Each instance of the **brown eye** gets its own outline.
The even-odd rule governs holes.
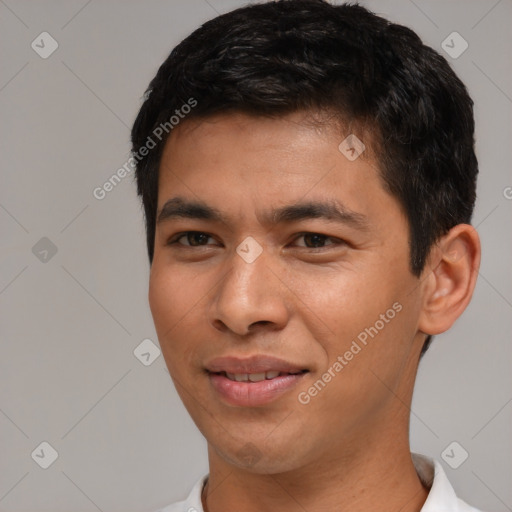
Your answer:
[[[321,247],[323,247],[328,237],[325,236],[320,234],[310,233],[304,235],[304,241],[306,242],[306,246]]]
[[[300,247],[313,248],[311,249],[318,248],[322,248],[326,246],[332,245],[336,245],[343,242],[340,240],[334,243],[331,241],[336,241],[337,239],[318,233],[303,233],[297,238],[303,238],[306,245],[299,245]],[[330,240],[331,242],[327,244],[324,242]]]
[[[188,231],[190,232],[183,233],[179,235],[173,239],[169,241],[169,245],[175,244],[185,246],[195,247],[208,245],[208,240],[212,237],[206,233],[202,232],[192,231]],[[181,243],[180,240],[185,239],[188,243]]]

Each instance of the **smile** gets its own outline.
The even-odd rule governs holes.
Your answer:
[[[214,397],[224,403],[231,406],[246,407],[262,406],[274,401],[297,386],[302,379],[309,371],[305,366],[268,355],[259,354],[248,357],[230,356],[218,357],[208,362],[205,367]]]
[[[266,380],[271,380],[284,375],[295,375],[301,373],[300,371],[288,372],[270,371],[265,372],[255,373],[235,373],[219,372],[218,375],[225,375],[229,380],[239,382],[260,382]]]
[[[295,388],[308,372],[301,372],[296,374],[283,373],[271,378],[261,378],[262,374],[234,374],[235,379],[229,378],[226,373],[209,373],[209,379],[210,385],[215,397],[227,405],[241,407],[255,407],[267,405],[281,397]],[[255,381],[249,379],[249,377],[260,379]],[[236,380],[236,377],[242,378],[247,380]]]

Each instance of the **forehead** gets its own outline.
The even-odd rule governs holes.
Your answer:
[[[334,120],[332,114],[328,119],[326,113],[299,111],[277,117],[247,115],[240,112],[219,114],[202,118],[185,119],[174,128],[167,140],[160,163],[160,175],[165,176],[167,171],[185,166],[191,167],[201,164],[201,166],[218,167],[223,164],[236,164],[240,173],[250,166],[252,171],[264,171],[274,167],[285,171],[288,164],[301,172],[310,167],[312,171],[322,172],[322,165],[332,163],[343,155],[347,167],[362,170],[361,162],[378,172],[378,163],[372,152],[372,143],[369,132],[361,125],[349,128]]]
[[[257,115],[240,112],[224,112],[208,116],[185,118],[173,129],[166,143],[168,149],[177,147],[185,142],[196,142],[204,137],[220,139],[225,136],[252,137],[255,142],[277,145],[288,139],[295,138],[302,138],[315,136],[331,137],[336,146],[348,135],[357,133],[360,138],[364,138],[366,147],[364,158],[373,157],[370,133],[365,124],[358,122],[345,123],[333,114],[326,111],[310,110],[301,110],[295,112],[279,115]]]
[[[332,201],[341,200],[348,210],[357,211],[370,202],[379,202],[385,192],[377,164],[371,153],[371,145],[365,133],[349,134],[336,123],[324,122],[303,112],[295,113],[275,118],[248,115],[240,113],[222,114],[201,119],[185,120],[173,130],[165,146],[159,169],[159,209],[173,196],[180,195],[215,203],[217,207],[233,205],[237,197],[241,210],[243,202],[247,207],[267,203],[282,204],[287,199],[324,199]]]

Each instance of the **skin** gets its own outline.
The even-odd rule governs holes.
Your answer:
[[[480,254],[478,235],[470,225],[457,225],[433,247],[423,274],[417,278],[410,271],[407,220],[397,200],[386,191],[379,176],[378,165],[369,150],[352,162],[337,147],[349,133],[342,134],[330,124],[317,128],[304,122],[304,112],[273,119],[231,113],[200,120],[186,120],[173,130],[162,156],[159,179],[158,210],[172,197],[203,201],[219,210],[229,219],[224,223],[200,219],[172,218],[157,223],[154,258],[150,272],[149,302],[166,364],[185,406],[208,442],[210,475],[203,503],[205,510],[284,511],[419,511],[428,495],[413,467],[408,438],[410,407],[420,351],[427,334],[438,334],[449,328],[468,304],[475,284]],[[255,407],[228,405],[213,388],[205,367],[214,357],[230,355],[246,357],[258,354],[272,355],[309,369],[297,386],[270,403]],[[277,225],[264,223],[261,213],[302,200],[322,200],[335,199],[347,209],[366,217],[363,228],[319,218]],[[298,400],[351,346],[352,341],[398,301],[402,308],[307,405]],[[248,235],[254,238],[264,250],[254,262],[248,264],[235,250]],[[177,239],[178,234],[195,230],[207,236]],[[326,235],[315,240],[300,235],[305,232]]]

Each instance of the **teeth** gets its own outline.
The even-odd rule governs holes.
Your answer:
[[[264,373],[257,373],[255,374],[249,374],[249,380],[252,382],[259,382],[265,380],[266,376],[266,374]]]
[[[266,379],[273,379],[279,376],[282,373],[278,371],[268,371],[266,372],[257,373],[249,374],[240,374],[226,373],[227,378],[233,381],[242,382],[258,382],[262,381]],[[297,374],[302,372],[298,371],[296,372],[288,372],[291,374]]]

